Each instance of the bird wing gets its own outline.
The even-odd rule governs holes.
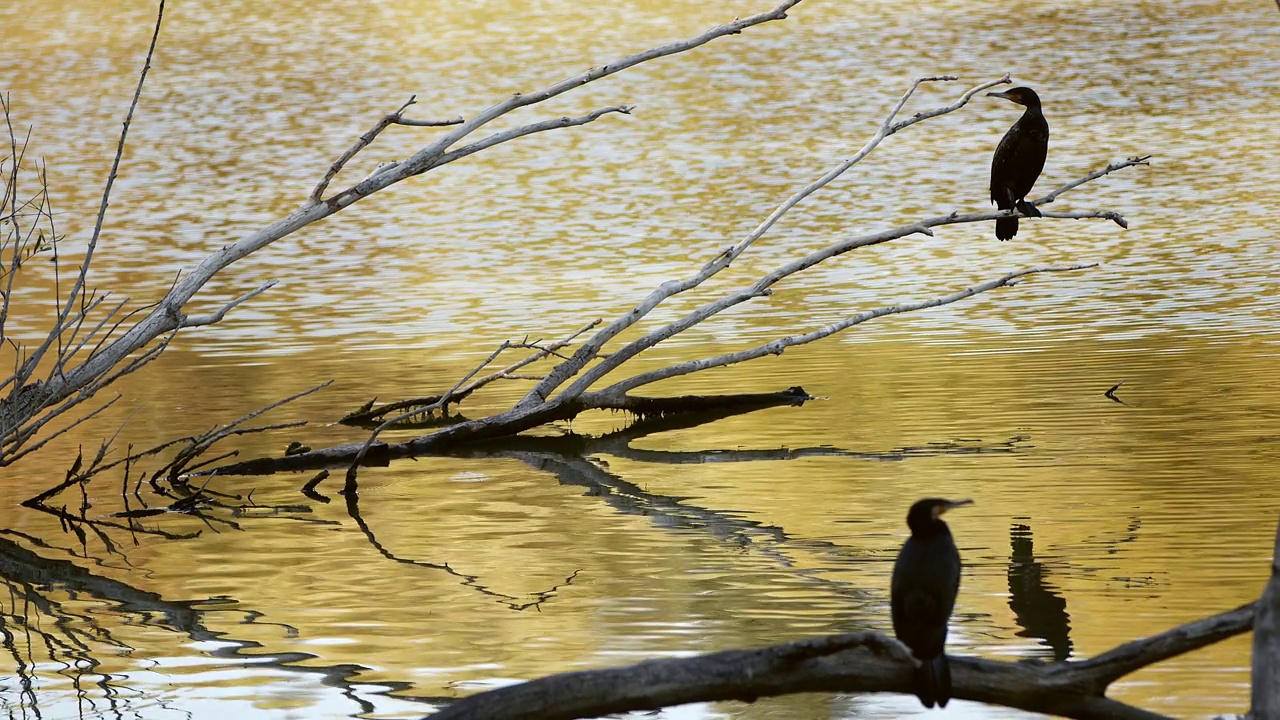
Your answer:
[[[1048,125],[1042,121],[1025,123],[1021,119],[1009,129],[1001,140],[993,156],[990,188],[991,200],[1001,209],[1011,209],[1017,200],[1024,199],[1043,170],[1048,148]]]
[[[932,657],[942,652],[947,634],[947,626],[959,586],[960,566],[958,553],[952,544],[950,550],[952,561],[941,564],[923,562],[924,549],[910,538],[903,548],[896,563],[891,583],[891,611],[895,635],[923,659]]]

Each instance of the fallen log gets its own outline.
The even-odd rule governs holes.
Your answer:
[[[433,720],[571,720],[692,703],[735,700],[750,702],[762,697],[808,692],[911,692],[914,660],[901,642],[876,632],[863,632],[802,640],[755,649],[729,650],[688,658],[646,660],[631,666],[557,674],[473,695],[457,701],[429,717]],[[1110,683],[1139,669],[1252,630],[1258,602],[1180,626],[1155,636],[1133,641],[1088,660],[1044,663],[1039,661],[1003,662],[967,657],[950,657],[953,697],[1082,720],[1162,720],[1165,716],[1105,697]]]

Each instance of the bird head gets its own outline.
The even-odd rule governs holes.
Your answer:
[[[1040,107],[1040,100],[1035,91],[1027,87],[1017,87],[1003,92],[989,92],[986,96],[1001,98],[1005,99],[1017,104],[1029,107]]]
[[[913,529],[927,526],[940,520],[942,515],[952,509],[959,507],[973,504],[972,500],[968,499],[955,501],[939,498],[927,498],[918,501],[912,505],[907,518],[908,526]]]

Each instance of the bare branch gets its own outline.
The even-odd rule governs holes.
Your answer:
[[[1280,528],[1278,526],[1274,541],[1270,577],[1258,602],[1254,622],[1254,634],[1252,646],[1251,689],[1251,718],[1268,718],[1280,715]]]
[[[636,53],[548,86],[535,92],[511,97],[473,116],[402,162],[377,171],[357,184],[324,200],[307,202],[289,215],[217,250],[179,281],[145,317],[80,364],[40,384],[17,384],[21,396],[0,400],[0,417],[37,412],[91,386],[114,366],[159,337],[182,326],[182,309],[219,271],[280,238],[342,210],[372,194],[422,172],[436,164],[453,160],[510,139],[552,128],[587,123],[607,112],[621,112],[624,107],[607,108],[580,118],[557,119],[498,134],[445,156],[452,146],[490,122],[514,110],[542,102],[644,62],[690,50],[724,36],[737,34],[753,26],[785,18],[787,11],[801,0],[786,0],[771,11],[743,18],[711,29],[695,37]],[[108,184],[109,188],[123,153],[124,134]],[[106,205],[105,195],[94,239],[96,243]],[[352,156],[368,143],[363,140],[347,154]],[[140,83],[150,65],[150,50]],[[137,93],[128,119],[137,103]],[[371,141],[376,133],[364,135]]]
[[[595,319],[563,339],[544,347],[539,347],[538,351],[504,368],[465,385],[477,372],[487,366],[505,349],[518,346],[527,346],[523,343],[505,342],[486,359],[444,394],[433,398],[394,403],[375,409],[371,404],[357,412],[344,416],[343,421],[376,418],[390,410],[411,407],[415,409],[380,423],[371,431],[370,435],[355,454],[348,469],[348,476],[352,476],[379,434],[386,428],[414,417],[429,415],[435,411],[444,408],[449,401],[459,401],[481,387],[499,379],[542,379],[511,374],[516,370],[540,360],[566,346],[579,336],[599,324],[601,320]]]
[[[630,343],[587,371],[558,397],[567,399],[575,397],[632,357],[728,308],[769,293],[772,286],[784,278],[812,267],[826,260],[854,249],[871,246],[916,233],[932,234],[931,227],[986,221],[1009,215],[1007,211],[987,211],[978,213],[961,214],[957,212],[878,232],[860,236],[839,242],[775,269],[747,287],[706,304],[684,317],[665,325]],[[1089,212],[1085,213],[1063,213],[1056,216],[1067,218],[1119,218],[1118,214],[1107,212]],[[1083,183],[1069,183],[1069,189]],[[614,323],[630,319],[627,315]],[[1107,173],[1093,173],[1097,178]]]
[[[667,299],[697,286],[726,268],[779,221],[789,211],[805,199],[834,180],[875,150],[885,138],[922,120],[953,112],[964,106],[977,93],[995,85],[1010,82],[1007,75],[999,79],[983,83],[970,89],[952,104],[919,114],[908,120],[893,124],[893,120],[920,83],[955,79],[950,76],[917,79],[886,118],[875,135],[855,154],[788,198],[742,240],[709,262],[695,275],[682,281],[668,281],[653,291],[633,309],[605,327],[579,349],[570,360],[558,366],[520,401],[519,406],[529,406],[546,400],[554,390],[596,358],[605,344],[642,318]]]
[[[685,362],[662,369],[648,372],[614,384],[595,393],[584,394],[582,398],[585,403],[594,404],[597,398],[614,398],[637,387],[662,380],[703,370],[742,362],[769,355],[780,355],[786,348],[816,341],[872,319],[894,314],[907,313],[954,303],[988,291],[1014,284],[1026,276],[1043,273],[1069,272],[1098,267],[1094,264],[1036,268],[1013,272],[997,278],[948,295],[924,301],[892,305],[861,313],[808,333],[783,337],[753,348],[703,359]]]
[[[1112,163],[1101,169],[1063,185],[1033,202],[1037,206],[1046,205],[1055,201],[1057,197],[1077,187],[1122,169],[1140,165],[1149,165],[1150,155],[1136,157],[1131,157],[1125,160]]]
[[[461,395],[468,394],[498,379],[532,379],[527,376],[511,375],[516,371],[550,355],[556,354],[579,336],[599,325],[603,320],[597,317],[568,336],[492,374],[477,379],[457,392]],[[542,380],[541,376],[533,379]]]
[[[1104,686],[1126,675],[1153,664],[1213,644],[1253,628],[1258,602],[1252,602],[1234,610],[1181,626],[1150,637],[1129,642],[1088,660],[1075,664],[1080,672],[1094,674]]]
[[[964,93],[956,102],[933,110],[916,113],[909,119],[890,124],[886,122],[887,128],[886,135],[890,135],[919,122],[953,112],[965,106],[974,96],[983,91],[1000,84],[1011,84],[1010,76],[1006,74],[999,79],[987,82],[972,88]],[[945,76],[939,80],[946,80],[959,79],[950,76]],[[894,112],[895,117],[902,104]],[[926,80],[934,80],[934,78],[926,78]]]
[[[227,312],[244,302],[279,284],[277,280],[270,280],[256,289],[237,298],[226,304],[215,312],[207,315],[199,316],[186,316],[179,323],[179,328],[185,328],[211,325],[221,321]]]
[[[101,233],[109,203],[110,196],[124,152],[127,137],[155,51],[164,15],[165,0],[160,0],[153,33],[135,91],[118,139],[117,148],[105,186],[92,233],[79,272],[56,324],[60,328],[65,322],[85,286],[90,267]],[[33,367],[38,365],[42,357],[54,341],[60,337],[60,332],[52,332],[33,354],[31,363]]]
[[[668,44],[630,55],[553,84],[533,93],[517,94],[479,113],[442,137],[392,169],[375,175],[325,202],[336,207],[345,206],[399,181],[422,172],[435,163],[446,151],[460,140],[492,121],[517,109],[536,104],[648,61],[690,50],[724,36],[737,34],[753,26],[785,18],[787,11],[801,0],[786,0],[772,10],[715,27],[694,38]]]
[[[118,401],[121,396],[117,396],[106,403],[74,421],[69,425],[44,438],[34,445],[23,448],[5,460],[9,463],[15,462],[23,457],[39,450],[54,439],[64,434],[101,413]],[[24,437],[34,436],[35,432],[54,415],[42,422],[23,431]],[[22,443],[18,443],[13,446],[17,447]]]
[[[655,659],[624,667],[563,673],[472,695],[455,702],[431,716],[435,720],[475,720],[500,716],[509,720],[570,720],[656,709],[695,702],[740,701],[802,692],[911,692],[914,662],[906,648],[895,640],[871,631],[803,640],[750,650],[728,650],[687,658]],[[950,656],[953,697],[1085,720],[1168,720],[1163,716],[1104,697],[1105,687],[1091,683],[1092,674],[1069,662],[1048,664],[1014,663]]]
[[[914,659],[897,641],[876,633],[864,632],[803,640],[750,650],[728,650],[689,658],[655,659],[624,667],[563,673],[476,694],[458,701],[431,716],[435,720],[467,720],[496,717],[512,720],[568,720],[654,709],[688,703],[741,700],[805,692],[911,692]],[[1085,662],[1013,663],[950,655],[953,697],[1083,720],[1168,720],[1163,716],[1104,697],[1110,681],[1131,671],[1138,657],[1151,664],[1251,630],[1253,604],[1227,613],[1199,620],[1147,639],[1133,642]]]
[[[434,169],[448,163],[502,143],[522,137],[544,131],[588,124],[609,113],[618,113],[630,115],[635,106],[612,106],[596,110],[586,115],[577,118],[563,117],[531,124],[492,135],[482,140],[443,154],[438,161],[426,168],[422,172]]]
[[[460,116],[449,120],[407,120],[402,117],[405,110],[416,103],[416,95],[412,97],[396,111],[385,116],[368,131],[359,137],[356,143],[334,162],[324,177],[313,190],[308,199],[308,203],[318,203],[332,180],[356,154],[372,143],[381,132],[391,125],[395,124],[422,127],[436,127],[460,124],[464,121]]]
[[[212,446],[226,437],[247,432],[253,433],[280,427],[293,426],[292,424],[243,429],[238,429],[241,425],[274,409],[321,390],[332,384],[334,380],[330,380],[276,401],[251,412],[232,422],[194,438],[188,446],[179,452],[163,471],[175,474],[182,471],[186,464]]]

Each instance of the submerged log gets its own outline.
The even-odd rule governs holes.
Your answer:
[[[793,387],[770,393],[741,393],[721,395],[691,395],[663,398],[588,393],[572,400],[548,402],[531,409],[517,409],[482,419],[463,422],[406,442],[395,444],[376,442],[370,445],[361,461],[360,465],[385,465],[392,459],[446,452],[460,445],[498,438],[512,438],[519,433],[552,422],[572,419],[588,410],[619,410],[634,413],[641,418],[670,417],[687,413],[698,415],[699,424],[731,416],[773,407],[802,405],[813,398],[800,387]],[[203,474],[246,475],[340,467],[350,464],[360,452],[365,443],[351,443],[283,457],[266,457],[225,465]]]

